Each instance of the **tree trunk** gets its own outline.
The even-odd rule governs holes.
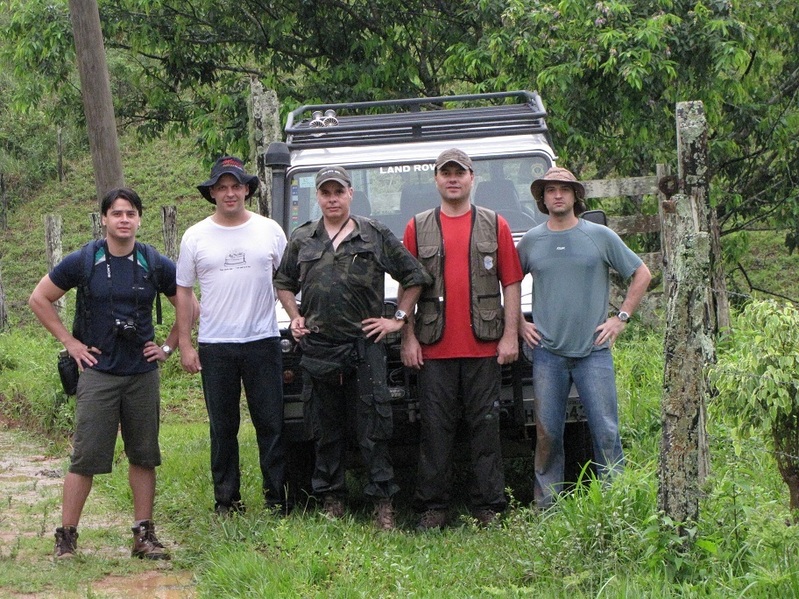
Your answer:
[[[272,211],[272,178],[271,169],[265,165],[265,153],[271,141],[278,141],[282,139],[279,114],[279,104],[276,92],[272,90],[265,90],[260,82],[256,78],[251,78],[251,100],[250,105],[252,129],[251,133],[252,149],[255,159],[257,174],[260,180],[259,199],[259,213],[265,216],[270,216]]]
[[[77,61],[81,84],[81,90],[93,165],[98,202],[108,190],[125,185],[118,140],[111,92],[97,2],[96,0],[69,0],[69,4],[75,42]]]
[[[789,491],[789,504],[794,523],[799,523],[799,417],[794,415],[777,419],[772,425],[772,437],[774,449],[774,456],[781,476]]]
[[[707,388],[704,372],[707,364],[714,359],[715,351],[710,333],[713,329],[710,288],[709,290],[711,239],[707,226],[706,139],[706,125],[701,103],[682,103],[678,105],[679,187],[686,192],[675,195],[663,203],[663,240],[666,259],[665,290],[668,299],[665,341],[664,393],[662,404],[662,435],[659,474],[659,508],[680,525],[698,521],[699,511],[700,486],[707,471],[707,442],[705,430],[705,400]],[[680,533],[685,535],[686,527],[680,526]]]

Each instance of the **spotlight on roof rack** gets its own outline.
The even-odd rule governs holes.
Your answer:
[[[335,111],[330,108],[323,113],[322,111],[314,111],[312,114],[312,119],[309,123],[309,127],[315,128],[320,127],[325,127],[338,125],[338,120]]]
[[[323,115],[322,111],[314,111],[312,114],[312,119],[309,124],[309,127],[315,128],[318,127],[323,127],[324,125],[323,118],[322,120]]]
[[[324,112],[323,122],[324,126],[333,126],[338,125],[338,118],[337,120],[336,115],[335,110],[329,109]]]

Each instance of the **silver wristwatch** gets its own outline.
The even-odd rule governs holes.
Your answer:
[[[166,344],[164,344],[161,348],[164,353],[168,356],[169,356],[174,352],[173,348]]]
[[[621,322],[627,323],[630,317],[630,314],[625,311],[619,311],[617,315],[617,316]]]
[[[394,318],[394,319],[398,321],[402,321],[405,323],[409,322],[408,321],[408,316],[406,312],[398,309],[395,313]]]

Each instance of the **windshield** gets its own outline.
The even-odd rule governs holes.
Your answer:
[[[385,224],[401,239],[406,225],[415,214],[439,205],[440,201],[434,182],[434,165],[430,161],[382,166],[346,166],[353,180],[354,195],[351,209],[352,213],[377,219]],[[506,219],[514,233],[522,233],[546,220],[546,216],[539,212],[530,193],[530,183],[544,174],[551,164],[548,156],[534,155],[519,157],[499,157],[474,160],[475,181],[472,196],[472,202],[497,211]],[[288,223],[290,232],[308,220],[319,219],[321,215],[315,196],[314,183],[318,167],[311,170],[294,170],[291,174]]]

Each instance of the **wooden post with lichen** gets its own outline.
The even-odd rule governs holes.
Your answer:
[[[162,206],[162,231],[165,251],[165,255],[173,261],[177,261],[178,250],[177,215],[177,210],[176,206]]]
[[[92,230],[93,239],[97,240],[104,237],[104,228],[102,224],[102,220],[100,212],[94,212],[90,214]]]
[[[278,96],[273,90],[264,90],[263,85],[255,78],[251,78],[251,91],[249,107],[252,126],[251,135],[251,153],[255,160],[257,174],[260,180],[259,201],[259,213],[265,216],[270,216],[272,211],[272,174],[265,162],[265,153],[268,146],[272,141],[279,141],[281,137]]]
[[[659,470],[659,508],[680,525],[681,534],[685,534],[687,525],[698,520],[701,485],[707,473],[707,442],[705,430],[705,406],[707,391],[705,368],[715,357],[712,335],[715,325],[712,306],[712,290],[709,286],[711,267],[712,234],[709,230],[708,205],[707,127],[702,102],[686,102],[677,104],[678,167],[677,192],[662,204],[664,254],[666,258],[665,291],[667,299],[664,382],[662,406],[662,435]]]
[[[0,331],[4,331],[8,329],[8,315],[6,307],[6,297],[2,282],[2,271],[0,268]]]
[[[45,228],[46,255],[48,266],[48,273],[62,260],[62,219],[60,215],[54,214],[46,214],[44,218]],[[65,305],[64,297],[62,295],[54,304],[59,315],[63,316]]]

